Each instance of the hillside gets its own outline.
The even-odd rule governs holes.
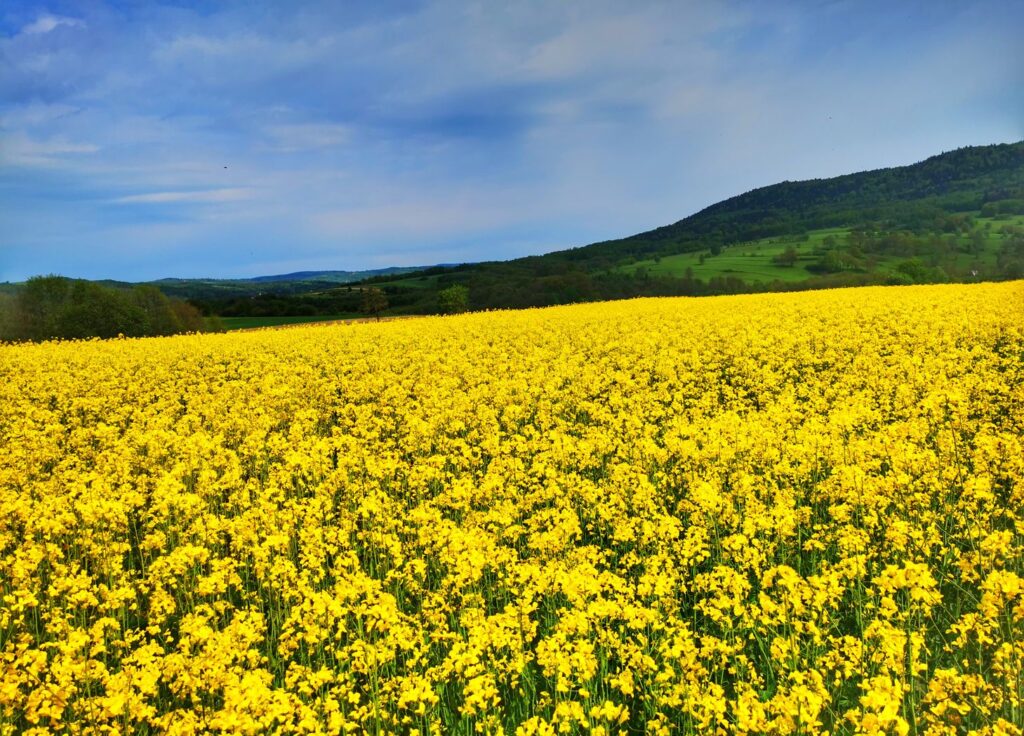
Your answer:
[[[379,277],[363,282],[386,290],[394,311],[434,312],[437,291],[455,283],[468,287],[472,308],[520,307],[644,295],[729,293],[859,284],[961,281],[1020,277],[1024,267],[1024,142],[957,149],[908,166],[855,173],[832,178],[774,184],[719,202],[678,222],[624,238],[517,260],[428,269],[401,278]]]
[[[188,299],[205,314],[226,317],[228,326],[299,321],[303,318],[348,317],[367,311],[366,290],[382,290],[389,314],[425,314],[439,311],[441,291],[457,285],[468,289],[468,309],[518,308],[642,296],[698,295],[805,289],[855,285],[955,282],[1024,278],[1024,142],[957,149],[912,165],[762,187],[712,205],[677,222],[628,237],[510,261],[366,271],[307,271],[245,279],[164,279],[149,283],[170,297]],[[0,284],[0,296],[18,286]],[[134,285],[118,282],[102,283],[126,289]]]
[[[189,279],[167,278],[149,282],[169,296],[198,300],[234,297],[250,297],[262,294],[295,294],[313,292],[376,277],[400,277],[420,270],[415,267],[390,267],[388,268],[358,271],[328,270],[295,272],[286,274],[269,275],[242,279]]]
[[[154,286],[167,296],[195,300],[217,300],[252,297],[263,294],[296,294],[313,292],[376,277],[400,277],[418,271],[421,267],[389,267],[387,268],[357,271],[328,270],[308,271],[235,279],[197,278],[166,278],[143,282],[130,282],[107,279],[99,280],[99,284],[113,288],[128,289],[138,286]],[[0,293],[17,293],[23,283],[0,282]]]
[[[919,227],[940,213],[980,211],[986,203],[1013,200],[1024,205],[1024,142],[980,147],[970,147],[934,156],[914,165],[856,173],[825,179],[781,183],[756,189],[713,205],[676,223],[612,243],[650,243],[665,246],[718,242],[724,244],[821,228],[880,222],[893,227]]]

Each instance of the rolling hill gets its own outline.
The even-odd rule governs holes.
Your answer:
[[[516,260],[426,269],[402,277],[378,276],[360,284],[384,289],[395,312],[435,312],[438,291],[455,283],[468,287],[472,308],[522,307],[647,295],[730,293],[877,283],[932,282],[1011,278],[1024,276],[1024,142],[960,148],[912,165],[762,187],[718,203],[674,223],[624,238]]]
[[[959,148],[911,165],[805,181],[785,181],[724,200],[676,222],[627,237],[510,261],[368,271],[307,271],[242,279],[163,279],[149,283],[168,296],[190,300],[206,314],[231,318],[247,325],[253,322],[359,314],[367,288],[384,291],[390,314],[424,314],[438,311],[440,291],[458,285],[468,289],[470,309],[516,308],[640,296],[695,295],[820,288],[849,285],[994,280],[1024,277],[1024,142]],[[16,290],[16,285],[0,284],[0,293]],[[103,282],[107,286],[131,287],[123,282]]]

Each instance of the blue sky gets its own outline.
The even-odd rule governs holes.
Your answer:
[[[623,236],[675,221],[721,199],[773,182],[910,163],[953,147],[1024,139],[1024,1],[922,2],[848,0],[670,2],[405,0],[394,2],[105,2],[101,0],[7,1],[0,5],[0,281],[50,272],[86,278],[239,277],[312,269],[352,269],[510,258]]]

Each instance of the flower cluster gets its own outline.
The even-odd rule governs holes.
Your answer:
[[[367,324],[163,338],[0,347],[0,734],[379,734],[850,733],[1018,734],[1024,721],[1024,283],[992,285],[871,288],[798,294],[647,300]]]

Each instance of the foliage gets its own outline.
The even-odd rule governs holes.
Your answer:
[[[15,331],[14,316],[15,305],[16,303],[14,294],[0,292],[0,341],[6,336],[12,335]]]
[[[515,260],[426,269],[404,279],[387,277],[366,282],[386,281],[393,311],[404,313],[433,313],[437,303],[437,293],[456,282],[470,288],[475,308],[516,308],[636,296],[740,292],[791,287],[774,284],[771,278],[748,279],[721,272],[713,285],[710,278],[683,279],[682,273],[669,275],[656,266],[659,260],[689,253],[707,255],[708,265],[746,243],[768,239],[791,240],[800,255],[807,249],[802,243],[812,232],[838,228],[858,231],[879,247],[874,253],[856,253],[857,243],[844,239],[831,257],[819,252],[808,259],[811,269],[777,264],[779,282],[803,281],[800,288],[811,287],[822,274],[848,274],[851,282],[863,281],[859,274],[870,274],[869,283],[889,282],[896,263],[922,257],[933,271],[940,267],[946,278],[977,281],[977,266],[956,257],[968,245],[977,215],[1011,218],[1024,189],[1024,143],[960,148],[910,166],[857,173],[828,179],[774,184],[726,200],[673,224],[626,238]],[[985,273],[985,278],[1014,278],[1016,261],[1007,269]],[[897,259],[891,264],[876,264],[889,258]],[[424,290],[423,278],[433,279]]]
[[[363,293],[362,287],[346,285],[318,291],[293,295],[274,293],[212,301],[199,300],[195,302],[206,314],[216,314],[226,317],[312,316],[345,313],[358,313],[362,311]]]
[[[388,307],[388,300],[383,290],[373,287],[365,287],[362,289],[361,306],[361,312],[374,317],[379,320],[381,313],[385,311]]]
[[[464,312],[469,309],[469,289],[461,284],[456,284],[443,289],[438,292],[438,310],[443,314],[452,314]]]
[[[791,245],[786,247],[783,251],[772,258],[772,262],[778,265],[791,268],[795,265],[798,259],[798,254],[796,248]]]
[[[225,335],[0,346],[0,733],[74,733],[792,734],[1020,734],[1024,692],[1024,283],[901,287],[697,300],[666,299]]]
[[[981,216],[990,217],[1004,215],[1024,215],[1024,198],[1019,198],[1015,199],[1008,199],[986,202],[981,209]]]
[[[182,301],[169,299],[153,286],[137,286],[129,290],[109,288],[98,283],[50,275],[30,278],[20,289],[0,303],[4,315],[0,320],[0,340],[42,340],[56,338],[71,339],[93,337],[107,338],[119,336],[168,335],[191,331],[201,331],[204,327],[202,315],[196,308]]]

